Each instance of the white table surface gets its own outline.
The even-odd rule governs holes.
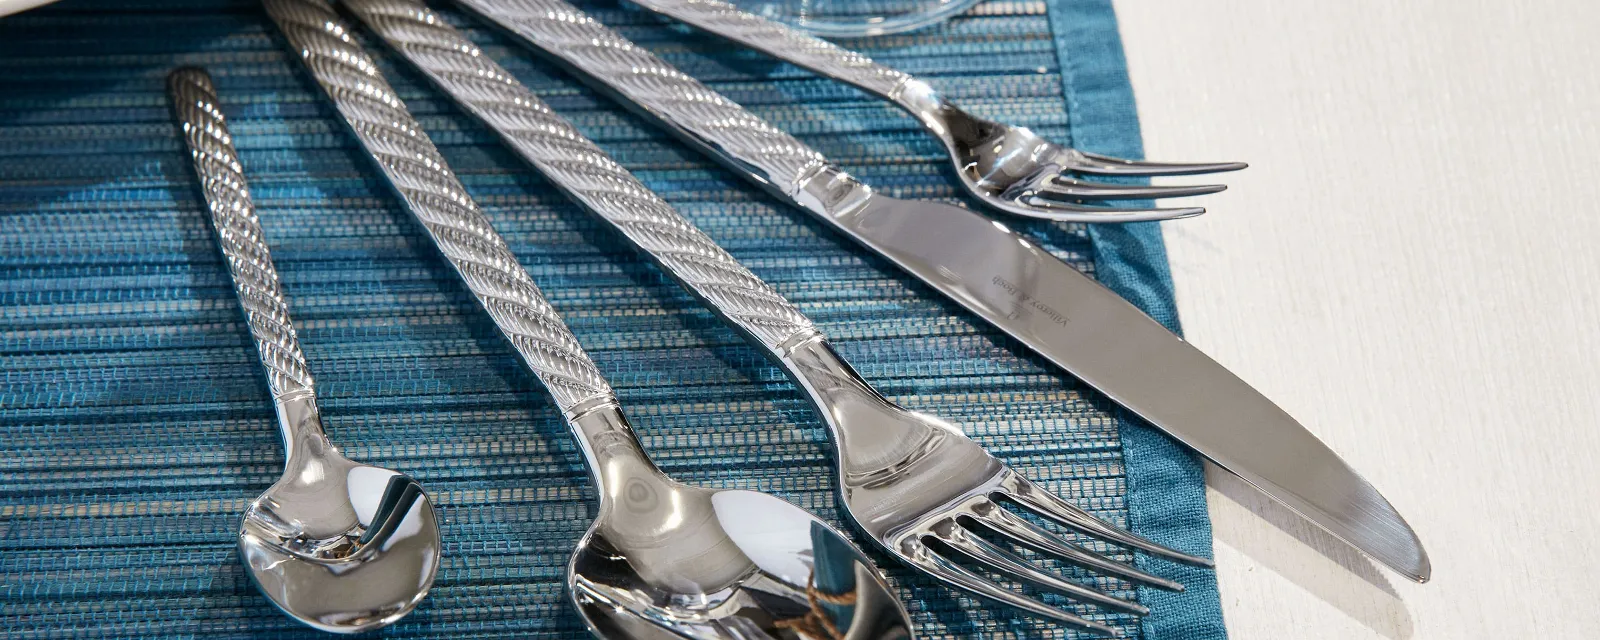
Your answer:
[[[1420,586],[1385,571],[1213,467],[1209,478],[1223,606],[1232,638],[1285,640],[1600,638],[1600,303],[1600,4],[1587,0],[1532,2],[1476,0],[1116,0],[1149,158],[1249,161],[1252,168],[1226,177],[1231,191],[1204,198],[1206,217],[1164,224],[1183,323],[1190,339],[1301,419],[1379,488],[1418,531],[1434,563],[1434,582]]]

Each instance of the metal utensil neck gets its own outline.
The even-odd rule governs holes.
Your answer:
[[[643,449],[631,425],[614,398],[605,397],[579,403],[566,413],[567,422],[577,440],[599,495],[602,509],[623,498],[623,493],[642,482],[654,485],[666,481],[666,477],[651,461]]]
[[[331,446],[327,439],[320,420],[320,413],[314,394],[309,390],[299,390],[274,399],[274,405],[278,420],[278,425],[284,448],[286,468],[293,468],[299,455],[319,455]]]

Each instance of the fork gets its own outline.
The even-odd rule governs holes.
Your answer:
[[[1061,559],[1122,578],[1167,589],[1182,589],[1181,585],[1088,550],[1000,505],[994,498],[1002,498],[1083,534],[1183,562],[1209,567],[1211,561],[1169,549],[1112,526],[1051,493],[1004,464],[951,425],[935,417],[906,410],[879,394],[836,353],[825,337],[800,310],[735,259],[553,111],[475,45],[415,0],[344,0],[359,19],[565,193],[604,220],[777,362],[809,397],[829,427],[835,445],[841,500],[850,519],[890,554],[946,584],[1039,615],[1101,634],[1116,635],[1117,630],[1028,597],[957,563],[960,558],[975,562],[999,574],[1083,601],[1137,615],[1149,613],[1145,607],[1069,581],[976,534],[979,530]],[[560,19],[570,23],[586,19],[568,14]]]
[[[963,188],[975,199],[999,211],[1025,217],[1078,222],[1119,222],[1181,218],[1205,213],[1202,207],[1149,208],[1088,205],[1081,202],[1182,197],[1208,194],[1225,190],[1225,185],[1165,186],[1123,185],[1082,181],[1075,174],[1123,176],[1169,176],[1204,174],[1244,169],[1246,163],[1164,163],[1122,159],[1083,151],[1049,141],[1025,127],[996,122],[970,114],[922,80],[817,37],[742,10],[722,0],[630,0],[640,6],[814,72],[850,84],[893,103],[915,116],[929,133],[941,141]]]

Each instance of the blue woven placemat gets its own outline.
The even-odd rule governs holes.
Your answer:
[[[329,434],[351,457],[404,471],[422,480],[438,504],[447,543],[438,583],[426,604],[382,635],[397,637],[585,637],[560,588],[569,547],[588,525],[593,492],[558,415],[442,261],[390,198],[331,112],[278,46],[260,10],[249,2],[74,0],[0,20],[0,637],[314,637],[274,611],[247,583],[232,541],[243,505],[277,478],[282,463],[269,400],[163,98],[163,75],[179,64],[203,64],[214,74],[318,385]],[[1209,553],[1210,537],[1198,464],[1162,436],[1125,422],[1103,399],[889,265],[771,199],[472,22],[446,12],[491,54],[816,321],[869,380],[898,402],[948,418],[1009,463],[1102,516],[1190,552]],[[686,482],[772,491],[838,522],[825,434],[812,410],[780,373],[668,279],[529,171],[405,67],[386,57],[383,70],[618,390],[652,455],[668,473]],[[995,1],[933,30],[847,44],[927,79],[974,110],[1101,152],[1138,155],[1138,129],[1112,10],[1105,0]],[[614,4],[589,3],[595,16],[811,144],[875,186],[904,197],[956,199],[939,147],[903,113],[845,86],[700,37]],[[1033,237],[1166,321],[1175,323],[1164,252],[1153,224],[1104,228],[1027,223]],[[1072,632],[957,596],[878,556],[926,637],[1065,637]],[[1220,639],[1219,599],[1212,574],[1161,564],[1154,569],[1184,579],[1188,592],[1121,591],[1155,608],[1145,621],[1081,610],[1147,638]]]

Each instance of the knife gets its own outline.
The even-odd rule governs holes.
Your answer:
[[[1431,564],[1415,532],[1383,496],[1314,435],[1260,393],[1130,303],[999,222],[951,204],[896,199],[875,192],[817,152],[561,0],[457,0],[462,5],[517,38],[545,57],[783,200],[792,203],[931,286],[1166,433],[1366,554],[1414,581],[1427,582]]]

